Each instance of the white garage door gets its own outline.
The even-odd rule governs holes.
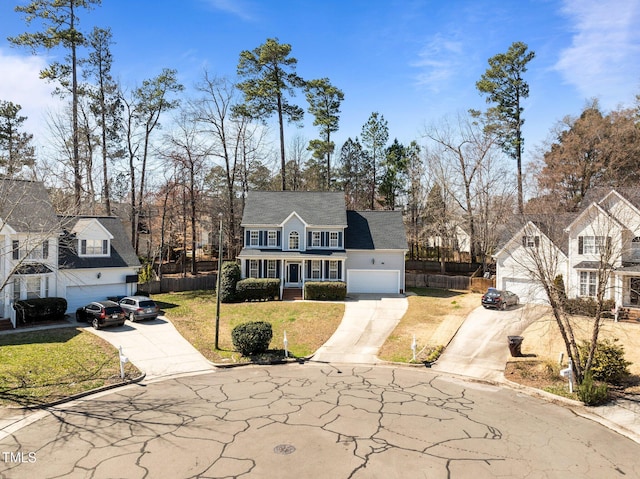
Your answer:
[[[368,270],[347,270],[347,291],[350,293],[387,293],[398,294],[400,289],[400,271]]]
[[[68,313],[75,313],[76,309],[93,301],[100,301],[105,300],[111,296],[124,296],[126,293],[126,285],[121,283],[116,284],[106,284],[86,286],[71,286],[66,288],[67,310]]]
[[[547,302],[546,294],[543,288],[532,281],[516,278],[504,278],[502,289],[512,292],[518,295],[521,303],[535,303],[539,304]]]

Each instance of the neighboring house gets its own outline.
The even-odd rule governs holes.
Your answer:
[[[63,231],[60,241],[58,284],[58,295],[67,299],[68,312],[74,312],[78,307],[95,300],[103,300],[113,296],[124,296],[133,294],[137,291],[138,273],[140,264],[121,220],[115,217],[100,217],[82,216],[78,217],[60,219]]]
[[[29,181],[0,179],[0,289],[0,318],[10,321],[12,327],[16,327],[16,317],[13,305],[16,300],[43,297],[65,297],[68,302],[67,313],[73,313],[79,305],[113,296],[131,294],[137,289],[137,272],[140,266],[120,220],[112,217],[86,217],[67,219],[56,216],[43,183]]]
[[[615,300],[616,304],[629,308],[640,309],[640,188],[621,188],[619,189],[595,190],[586,198],[580,211],[572,215],[549,215],[546,220],[555,226],[550,228],[541,221],[530,221],[506,242],[495,255],[497,263],[496,284],[498,288],[507,289],[519,294],[524,302],[546,302],[546,296],[528,272],[527,258],[554,258],[554,262],[548,263],[557,268],[557,274],[562,274],[568,297],[595,297],[597,292],[598,272],[602,270],[602,264],[611,271],[611,279],[606,286],[605,298]],[[527,254],[526,248],[538,248],[536,255]]]
[[[302,289],[306,281],[345,281],[348,293],[403,293],[405,287],[404,276],[404,266],[407,243],[401,211],[347,211],[343,192],[273,192],[251,191],[247,195],[242,222],[244,246],[238,257],[241,265],[242,278],[279,278],[281,285],[281,295],[285,288]]]

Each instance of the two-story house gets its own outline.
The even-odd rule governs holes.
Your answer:
[[[344,194],[340,192],[275,192],[251,191],[247,196],[241,225],[243,229],[244,246],[239,256],[242,278],[279,278],[281,283],[281,294],[286,288],[302,290],[305,281],[345,281],[349,293],[404,293],[404,256],[407,250],[406,236],[400,211],[346,211]]]
[[[44,297],[63,297],[67,299],[67,313],[74,313],[76,308],[91,301],[105,299],[109,296],[120,296],[134,293],[137,288],[137,274],[140,264],[119,219],[112,217],[57,217],[43,182],[3,179],[0,184],[0,327],[16,327],[16,317],[13,305],[16,300]]]
[[[629,308],[640,309],[640,188],[620,188],[616,189],[595,189],[584,199],[582,208],[578,213],[567,215],[549,215],[529,221],[505,242],[496,253],[496,287],[517,293],[523,302],[545,303],[547,299],[543,289],[532,272],[535,261],[543,261],[544,265],[563,277],[568,297],[595,297],[600,283],[598,275],[606,272],[610,278],[602,285],[605,289],[605,298],[615,300],[616,304]]]

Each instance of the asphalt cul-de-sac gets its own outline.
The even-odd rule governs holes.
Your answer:
[[[13,479],[67,477],[116,478],[299,478],[303,477],[326,478],[427,477],[431,478],[556,477],[639,477],[638,444],[554,404],[508,389],[438,375],[428,369],[307,363],[282,366],[231,369],[132,386],[120,390],[49,408],[45,417],[0,440],[0,451],[28,453],[24,462],[0,461],[0,477]]]

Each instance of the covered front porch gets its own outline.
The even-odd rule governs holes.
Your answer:
[[[615,294],[616,304],[621,308],[619,316],[619,320],[629,320],[640,321],[640,265],[631,265],[623,267],[616,271],[615,282]]]
[[[285,290],[290,298],[303,298],[304,284],[308,281],[343,281],[346,276],[346,253],[333,251],[309,253],[301,252],[287,252],[259,250],[255,251],[245,251],[240,257],[242,278],[280,278],[280,298],[285,300]]]

